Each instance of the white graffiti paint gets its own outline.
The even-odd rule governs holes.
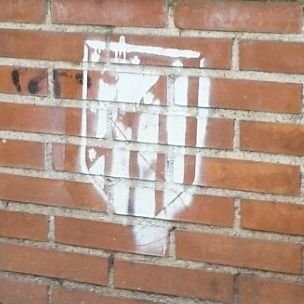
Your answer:
[[[110,42],[91,40],[86,41],[84,48],[83,65],[83,78],[82,97],[85,109],[87,105],[88,91],[87,85],[88,77],[88,63],[101,61],[107,59],[109,64],[141,64],[143,56],[150,55],[171,58],[172,66],[182,68],[184,59],[199,59],[200,67],[204,66],[205,59],[198,51],[131,44],[127,43],[125,37],[121,36],[118,42]],[[173,219],[184,210],[191,207],[192,199],[191,193],[184,191],[164,190],[162,194],[162,200],[160,205],[155,189],[138,187],[132,189],[128,185],[117,182],[112,189],[112,202],[114,211],[120,214],[134,214],[138,216]],[[152,88],[160,79],[161,75],[151,75],[144,73],[127,73],[111,72],[107,69],[100,72],[100,77],[98,85],[98,99],[102,101],[153,104],[160,106],[161,102],[153,92]],[[98,156],[97,152],[92,148],[87,151],[86,145],[87,125],[87,109],[82,111],[82,147],[79,156],[81,171],[88,174],[94,174],[92,182],[103,198],[109,201],[101,179],[98,175],[108,174],[113,177],[130,178],[130,169],[133,165],[130,150],[114,147],[112,151],[110,172],[106,171],[107,160],[104,155]],[[130,141],[135,138],[138,142],[149,143],[159,143],[159,136],[160,116],[148,113],[141,113],[135,129],[128,125],[121,119],[119,111],[113,111],[111,115],[112,123],[112,134],[116,140],[125,140]],[[186,140],[187,118],[184,116],[170,115],[170,111],[166,121],[166,138],[169,145],[186,146]],[[175,154],[166,159],[163,180],[179,184],[184,184],[185,160],[184,154]],[[155,165],[157,161],[157,153],[138,151],[135,165],[138,169],[138,178],[152,181],[156,179]],[[188,102],[189,78],[185,76],[179,76],[174,79],[174,105],[187,106]],[[210,80],[205,77],[199,77],[198,106],[207,108],[209,103]],[[207,122],[205,118],[199,117],[197,121],[196,140],[196,146],[202,148],[205,144]],[[97,137],[105,137],[107,130],[107,111],[102,108],[98,110]],[[142,246],[150,242],[146,238],[146,234],[136,227],[133,232],[135,246]],[[197,155],[195,165],[195,173],[193,184],[198,184],[202,169],[201,157]],[[159,242],[154,246],[163,246],[163,251],[167,245],[164,237],[163,243]],[[106,80],[110,72],[111,81]],[[86,152],[90,163],[87,163]],[[113,53],[115,58],[110,58]]]

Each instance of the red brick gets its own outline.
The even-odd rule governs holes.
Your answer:
[[[31,283],[27,283],[5,279],[0,279],[0,295],[1,303],[4,304],[48,304],[48,293],[47,286],[43,285],[35,285]]]
[[[57,60],[78,62],[82,61],[83,50],[85,41],[90,38],[104,39],[104,35],[88,35],[80,33],[46,32],[48,31],[20,30],[8,30],[4,29],[0,31],[0,38],[1,42],[0,49],[0,56],[5,57],[9,57],[30,59],[53,60]]]
[[[301,113],[301,93],[302,87],[300,84],[280,83],[246,80],[224,79],[210,79],[209,99],[208,102],[205,106],[216,108],[257,111],[263,112],[284,113]],[[193,96],[198,90],[189,90],[189,101],[197,102],[197,97]]]
[[[304,287],[302,284],[292,283],[282,281],[274,280],[268,280],[260,278],[252,277],[240,276],[239,291],[239,304],[254,304],[258,303],[269,304],[287,304],[291,303],[304,304]]]
[[[52,304],[151,304],[153,303],[141,300],[136,300],[119,297],[113,297],[101,295],[93,292],[89,292],[74,290],[69,290],[61,288],[54,288],[52,294]]]
[[[231,49],[232,45],[230,39],[212,38],[167,37],[165,36],[149,36],[131,35],[125,37],[125,43],[138,46],[163,48],[162,52],[163,56],[156,55],[146,49],[144,53],[139,51],[127,52],[126,59],[129,60],[136,56],[140,59],[140,63],[144,65],[149,65],[172,66],[178,59],[182,62],[184,67],[201,67],[208,68],[229,69],[231,65]],[[121,36],[114,34],[109,36],[110,42],[111,42],[109,47],[110,51],[109,57],[113,60],[115,57],[115,53],[113,49],[113,43],[121,41]],[[189,58],[188,54],[184,57],[177,55],[177,51],[182,51],[184,50],[191,51],[196,53],[194,58]]]
[[[300,235],[304,235],[304,206],[286,203],[281,203],[258,201],[242,200],[241,205],[241,224],[242,228],[249,229],[282,233]]]
[[[176,26],[183,29],[195,29],[229,31],[262,32],[277,33],[301,33],[302,27],[302,8],[300,4],[294,3],[261,2],[255,1],[217,1],[207,0],[203,1],[197,0],[180,0],[177,5],[174,12],[175,22]]]
[[[106,203],[100,193],[101,189],[97,189],[92,185],[88,183],[74,182],[59,180],[41,178],[20,176],[7,174],[0,174],[0,198],[5,200],[54,206],[70,208],[95,210],[104,211],[106,208]]]
[[[185,222],[228,227],[232,227],[234,222],[234,202],[232,198],[199,195],[195,195],[188,191],[183,192],[170,190],[163,191],[146,188],[137,187],[135,188],[128,187],[127,192],[127,196],[121,196],[120,194],[123,189],[121,185],[116,185],[117,189],[118,197],[114,196],[113,201],[114,209],[115,213],[128,215],[129,214],[136,216],[146,217]],[[145,208],[142,208],[143,202],[145,202]]]
[[[96,256],[73,253],[69,253],[24,246],[1,244],[0,247],[0,270],[15,272],[69,280],[95,284],[98,285],[107,285],[108,269],[108,263],[106,258]]]
[[[190,232],[180,231],[176,231],[176,256],[181,259],[198,261],[216,264],[266,270],[277,272],[301,274],[301,246],[288,243],[233,237],[222,235]]]
[[[245,191],[268,193],[287,195],[298,195],[300,192],[300,172],[299,167],[295,166],[279,164],[243,160],[203,157],[198,169],[195,169],[196,161],[194,156],[189,156],[185,156],[185,162],[184,183],[189,184],[193,184],[194,183],[202,186],[222,188]],[[195,179],[195,171],[200,170],[200,179]]]
[[[85,247],[127,252],[159,256],[167,256],[169,232],[167,228],[152,226],[137,225],[133,226],[127,226],[116,224],[61,217],[55,217],[55,238],[57,242]]]
[[[45,164],[44,163],[44,144],[40,143],[22,141],[2,139],[0,142],[0,163],[2,166],[15,167],[27,168],[44,169]]]
[[[23,213],[24,212],[15,212],[3,210],[0,210],[0,235],[6,237],[7,237],[36,240],[39,241],[47,241],[48,237],[48,222],[47,217],[43,215]]]
[[[304,43],[275,41],[253,41],[250,40],[246,41],[241,41],[240,46],[240,70],[248,70],[270,72],[287,73],[304,74],[304,60],[303,56],[304,48]]]
[[[262,122],[246,121],[241,121],[240,126],[240,145],[242,150],[275,153],[302,156],[304,155],[304,125],[296,124]]]
[[[51,106],[43,106],[23,104],[13,104],[0,102],[0,129],[5,130],[56,134],[81,136],[82,135],[90,137],[96,137],[99,131],[97,128],[98,113],[95,113],[89,110],[85,111],[87,126],[87,130],[83,129],[82,118],[82,110],[78,108],[71,108]]]
[[[46,2],[42,0],[12,0],[8,1],[4,0],[0,0],[0,21],[9,22],[16,22],[37,23],[41,23],[44,21],[46,12],[45,4]]]
[[[53,11],[53,22],[57,23],[76,24],[86,24],[103,25],[122,26],[145,27],[165,27],[167,20],[167,15],[166,0],[105,0],[101,1],[89,0],[55,0],[53,3],[52,13]]]
[[[0,66],[0,77],[1,81],[0,86],[0,92],[5,93],[11,94],[26,95],[47,96],[47,90],[48,86],[47,81],[47,70],[43,69],[32,68],[28,68],[5,66]]]
[[[145,47],[152,46],[150,47],[164,48],[163,53],[169,54],[167,48],[173,49],[174,54],[173,58],[169,55],[160,56],[145,52],[143,54],[140,50],[133,52],[128,52],[126,59],[131,60],[134,56],[138,56],[142,64],[161,65],[172,66],[176,60],[181,59],[185,67],[200,67],[202,58],[204,58],[204,63],[203,67],[210,68],[218,68],[229,69],[231,61],[231,40],[227,39],[207,38],[183,38],[179,37],[147,36],[134,35],[124,37],[127,44],[132,44]],[[0,49],[0,57],[7,57],[32,59],[70,61],[79,63],[83,61],[84,46],[86,41],[91,40],[105,42],[106,36],[98,34],[70,33],[25,30],[0,30],[0,38],[1,42]],[[96,61],[115,61],[115,55],[112,43],[117,43],[123,37],[118,35],[110,35],[107,37],[110,41],[109,50],[101,52],[101,57]],[[177,50],[187,50],[196,52],[194,58],[190,58],[184,57],[176,55]]]
[[[178,268],[167,267],[148,264],[138,263],[123,261],[115,261],[114,266],[114,283],[116,288],[120,288],[127,289],[178,296],[207,300],[212,300],[227,303],[232,303],[232,276],[228,274]]]
[[[155,76],[144,73],[111,72],[88,71],[87,88],[87,94],[85,98],[87,100],[97,100],[127,102],[136,104],[143,103],[151,103],[145,100],[145,96],[152,92],[153,96],[153,103],[164,105],[167,105],[167,77],[159,75],[154,85],[153,86]],[[82,99],[83,79],[83,70],[56,69],[54,72],[55,94],[56,98],[78,99]],[[139,87],[144,78],[149,77],[153,80],[151,86],[147,92],[144,92],[144,94],[140,100],[138,100],[138,87],[135,85],[132,91],[133,95],[129,92],[125,95],[120,91],[116,85],[119,79],[133,78],[139,77]],[[100,84],[100,81],[107,85],[113,85],[115,90],[117,90],[115,96],[107,97],[103,92],[103,88]]]

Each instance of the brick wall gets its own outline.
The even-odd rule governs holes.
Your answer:
[[[304,63],[303,8],[300,2],[185,0],[174,1],[156,0],[0,0],[0,304],[95,304],[184,303],[279,304],[304,303],[303,247],[304,243],[304,161],[304,126],[303,105]]]

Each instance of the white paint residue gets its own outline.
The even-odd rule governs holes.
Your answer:
[[[113,207],[115,212],[119,214],[128,214],[128,208],[130,197],[130,190],[129,186],[117,182],[117,183],[113,185],[112,190]]]
[[[109,83],[105,82],[101,75],[99,82],[98,100],[121,102],[124,102],[138,104],[143,100],[147,103],[153,103],[155,96],[151,95],[150,89],[158,82],[160,76],[156,75],[143,74],[127,73],[116,73],[116,79],[115,83]]]
[[[176,77],[174,81],[174,104],[182,106],[187,106],[188,104],[188,96],[189,78],[186,76],[178,76],[180,77]]]
[[[197,120],[196,140],[196,147],[205,147],[206,136],[207,126],[207,119],[203,117],[198,117]]]
[[[151,188],[141,188],[140,187],[133,189],[135,190],[134,197],[134,213],[140,215],[138,216],[152,217],[152,219],[155,215],[156,198],[155,194],[155,190]]]
[[[153,143],[157,144],[158,143],[159,131],[159,115],[155,114],[143,113],[140,114],[138,129],[138,133],[137,140],[140,142],[149,143]]]
[[[129,172],[130,160],[130,151],[128,150],[114,147],[112,150],[112,154],[111,171],[108,173],[112,176],[117,177],[130,178]]]
[[[173,182],[182,184],[183,183],[184,183],[185,164],[185,158],[183,154],[177,154],[179,155],[175,155],[173,163]]]
[[[90,168],[90,170],[89,168],[90,174],[97,175],[104,175],[106,174],[105,169],[106,159],[104,155],[102,155],[96,160]]]
[[[106,136],[107,130],[107,118],[108,114],[106,110],[104,109],[98,109],[97,121],[96,130],[96,137],[99,138],[103,138]]]
[[[88,174],[104,175],[108,174],[113,177],[130,178],[130,168],[138,173],[138,179],[154,181],[156,177],[155,167],[157,162],[157,152],[138,151],[136,163],[130,163],[131,150],[114,147],[112,151],[112,159],[106,159],[105,155],[98,156],[94,148],[88,151],[89,164],[86,163],[86,137],[88,133],[87,118],[87,98],[88,62],[98,62],[110,55],[109,62],[113,63],[138,65],[143,61],[146,55],[163,57],[175,67],[182,73],[184,59],[199,59],[199,67],[205,67],[205,59],[198,51],[131,44],[127,43],[125,36],[121,36],[118,42],[112,42],[108,44],[104,41],[89,40],[85,42],[83,61],[83,78],[82,97],[84,101],[81,122],[82,147],[79,154],[79,160],[81,171]],[[167,189],[163,190],[163,202],[157,202],[155,189],[138,187],[131,190],[128,185],[117,183],[112,187],[113,195],[112,199],[114,211],[123,214],[133,214],[141,216],[165,218],[174,218],[192,205],[192,194],[185,191],[181,192]],[[161,75],[150,75],[145,73],[113,72],[101,71],[98,86],[98,100],[114,102],[125,102],[135,104],[141,103],[159,105],[163,102],[155,94],[153,88],[160,79]],[[111,112],[112,120],[112,132],[115,139],[120,140],[131,140],[136,139],[140,142],[157,144],[159,140],[159,114],[141,113],[138,121],[130,122],[125,122],[122,115],[116,110]],[[165,252],[167,235],[156,235],[156,230],[144,231],[142,226],[138,226],[133,229],[134,244],[139,248],[149,247],[149,251]],[[169,110],[166,123],[168,145],[186,146],[187,118],[181,115],[171,115]],[[171,155],[172,167],[166,162],[164,170],[164,179],[173,183],[184,184],[185,166],[185,154],[181,151],[178,155],[175,151]],[[177,76],[174,81],[174,89],[173,96],[175,105],[188,106],[189,78],[186,76]],[[210,99],[210,86],[211,82],[209,78],[199,77],[198,107],[209,107]],[[96,136],[101,139],[107,135],[107,111],[103,108],[96,111]],[[196,147],[204,147],[207,127],[207,118],[197,117]],[[195,176],[192,184],[200,184],[203,165],[201,156],[197,153],[195,161]],[[108,200],[103,183],[99,176],[92,177],[92,182],[99,193]],[[105,172],[106,164],[111,167]]]
[[[137,163],[139,174],[139,179],[145,180],[149,180],[154,181],[156,177],[155,166],[155,165],[157,161],[157,153],[155,152],[147,152],[143,151],[139,153],[138,152]]]
[[[199,81],[198,106],[201,107],[209,107],[210,105],[210,97],[211,83],[210,78],[202,77],[200,77]]]
[[[97,155],[97,153],[95,149],[94,148],[90,148],[88,151],[88,156],[90,161],[92,162],[96,159]]]
[[[112,128],[114,138],[118,140],[126,140],[131,141],[132,139],[132,134],[133,132],[132,127],[129,127],[124,124],[121,119],[121,114],[117,111],[113,111],[112,118]]]
[[[185,146],[186,142],[186,116],[169,115],[166,117],[167,121],[166,127],[167,129],[167,134],[168,144],[173,145],[178,145]]]

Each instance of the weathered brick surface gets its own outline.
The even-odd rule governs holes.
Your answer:
[[[46,8],[46,2],[42,0],[13,0],[9,1],[1,0],[0,3],[0,21],[13,22],[41,23],[45,20]]]
[[[301,5],[296,3],[261,2],[249,1],[251,2],[235,1],[213,1],[207,0],[203,1],[197,0],[182,0],[177,3],[174,16],[176,26],[185,29],[221,30],[228,31],[262,32],[285,33],[300,33],[302,29],[302,17],[303,17]]]
[[[183,303],[280,304],[303,303],[304,168],[303,163],[304,150],[303,85],[304,62],[303,1],[181,0],[0,0],[0,304],[124,304]]]
[[[102,25],[123,26],[146,27],[162,27],[166,25],[167,21],[167,9],[165,0],[131,0],[133,1],[117,0],[98,1],[90,0],[74,0],[70,1],[62,0],[57,0],[53,2],[53,20],[55,23],[76,24],[93,24]]]

